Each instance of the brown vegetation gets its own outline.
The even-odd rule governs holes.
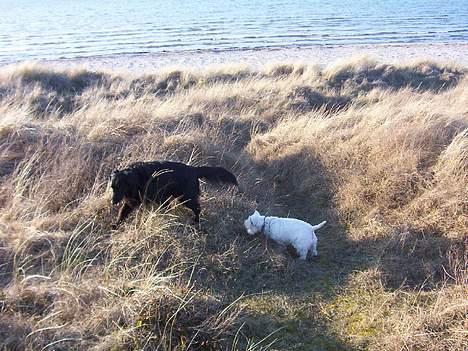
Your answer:
[[[277,66],[258,72],[234,67],[208,72],[171,71],[136,77],[83,71],[57,71],[26,65],[0,70],[0,348],[7,350],[131,349],[160,350],[337,350],[354,349],[387,350],[463,350],[466,346],[467,315],[468,151],[468,82],[463,68],[426,62],[405,66],[392,66],[363,60],[326,68],[292,65]],[[180,205],[168,210],[144,208],[136,212],[126,224],[116,230],[110,229],[114,209],[110,208],[106,182],[111,171],[137,161],[166,159],[198,165],[224,166],[235,173],[245,192],[241,194],[203,185],[201,228],[191,227]],[[241,221],[256,207],[271,215],[292,216],[314,223],[327,219],[328,223],[319,236],[319,258],[309,263],[298,262],[275,244],[260,237],[245,236]]]

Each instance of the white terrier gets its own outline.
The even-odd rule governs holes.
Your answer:
[[[281,244],[291,244],[296,250],[300,259],[305,260],[310,249],[313,256],[317,256],[317,238],[314,231],[321,228],[326,224],[326,220],[314,226],[306,222],[292,218],[284,218],[269,216],[263,216],[257,211],[256,211],[244,221],[244,225],[247,231],[250,235],[260,232],[264,233],[268,237]]]

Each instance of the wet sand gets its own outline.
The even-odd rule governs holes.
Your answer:
[[[398,63],[413,62],[419,60],[429,60],[446,63],[453,63],[468,66],[468,43],[450,43],[448,44],[389,44],[367,45],[319,46],[300,48],[243,50],[213,51],[179,52],[166,52],[150,54],[130,54],[110,56],[101,56],[67,59],[33,61],[41,64],[61,68],[72,68],[81,67],[95,71],[101,70],[110,71],[150,72],[166,68],[181,68],[202,69],[225,65],[244,65],[255,69],[269,64],[282,63],[298,63],[317,64],[324,66],[337,61],[346,61],[358,57],[365,57],[387,63]]]

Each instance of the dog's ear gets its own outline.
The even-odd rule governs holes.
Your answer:
[[[260,216],[260,214],[256,209],[254,212],[254,215],[256,215]]]
[[[112,180],[119,171],[120,170],[114,170],[114,172],[113,170],[109,176],[109,180]]]

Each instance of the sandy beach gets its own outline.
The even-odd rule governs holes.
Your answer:
[[[303,48],[243,50],[180,52],[168,52],[152,54],[132,54],[109,56],[98,56],[68,59],[33,61],[44,65],[62,68],[82,67],[94,71],[105,70],[139,72],[147,72],[172,67],[200,69],[225,65],[245,65],[255,69],[267,64],[284,63],[301,63],[316,64],[324,66],[337,61],[347,61],[353,58],[362,56],[382,62],[391,63],[413,62],[419,60],[428,60],[446,63],[451,62],[462,65],[468,65],[468,43],[433,44],[397,44],[325,46],[318,46]]]

